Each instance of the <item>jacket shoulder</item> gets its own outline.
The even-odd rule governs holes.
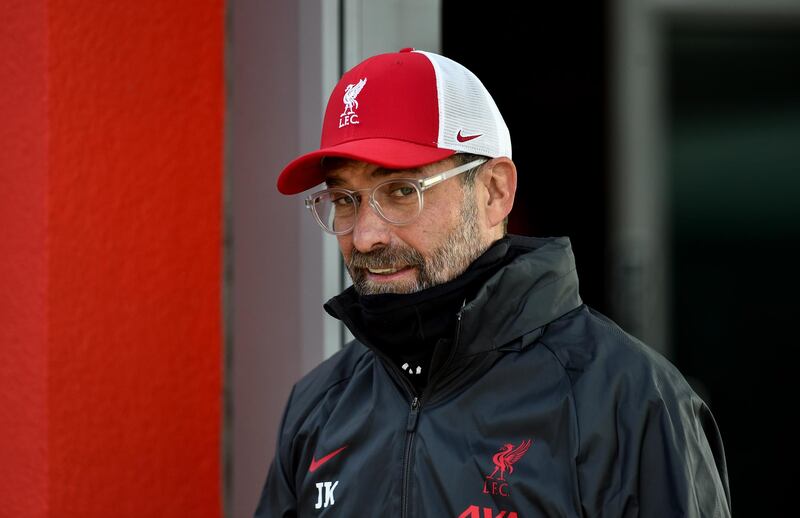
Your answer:
[[[573,313],[552,323],[541,339],[559,361],[570,380],[578,432],[578,448],[575,459],[578,466],[583,507],[587,515],[626,515],[631,512],[649,516],[730,516],[730,495],[724,449],[720,433],[709,407],[694,391],[679,370],[665,357],[622,329],[608,317],[585,305]],[[638,482],[647,473],[648,484]]]
[[[610,318],[584,303],[580,308],[551,324],[542,339],[563,366],[575,388],[585,386],[594,393],[593,386],[616,387],[621,390],[631,389],[634,397],[688,397],[694,394],[686,379],[672,363],[660,353],[624,330]]]

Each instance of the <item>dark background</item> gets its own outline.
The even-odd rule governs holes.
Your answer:
[[[492,94],[511,132],[513,157],[518,169],[518,191],[514,209],[509,219],[509,232],[537,236],[570,236],[575,253],[581,285],[581,295],[586,302],[602,311],[608,309],[605,266],[608,215],[607,196],[609,115],[607,111],[608,61],[606,39],[606,11],[603,2],[586,2],[578,17],[569,6],[539,5],[532,11],[527,3],[504,2],[501,9],[488,9],[485,3],[443,1],[442,54],[464,65],[476,74]]]
[[[670,25],[666,60],[669,77],[668,150],[673,213],[674,313],[673,333],[677,364],[685,374],[702,380],[725,442],[734,508],[737,516],[788,516],[796,513],[790,503],[793,477],[786,472],[795,457],[792,438],[795,402],[791,373],[798,339],[791,324],[800,310],[796,297],[800,279],[800,67],[800,27],[775,20],[675,20]]]
[[[800,273],[800,25],[779,18],[665,18],[663,57],[666,161],[672,271],[672,360],[710,405],[724,438],[734,516],[788,516],[791,512],[794,450],[792,425],[796,406],[791,372],[798,340],[792,324],[800,309],[796,297]],[[508,231],[535,236],[570,236],[575,254],[584,302],[619,321],[611,307],[609,240],[611,141],[614,131],[611,113],[611,44],[615,38],[608,1],[583,3],[579,13],[572,4],[509,3],[493,10],[484,3],[443,1],[443,53],[475,72],[493,95],[511,131],[514,160],[520,173],[517,198]]]

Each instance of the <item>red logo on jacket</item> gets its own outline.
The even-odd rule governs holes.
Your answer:
[[[476,505],[471,505],[461,513],[458,518],[518,518],[517,512],[501,510],[497,515],[492,508],[480,508]]]
[[[512,474],[514,470],[514,464],[520,460],[528,450],[532,442],[529,438],[528,440],[524,440],[516,447],[510,443],[504,444],[492,458],[495,467],[491,474],[487,475],[484,484],[483,493],[494,495],[508,496],[510,494],[508,486],[505,480],[506,474]]]

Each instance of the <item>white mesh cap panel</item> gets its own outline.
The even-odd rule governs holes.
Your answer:
[[[414,50],[424,55],[432,62],[437,80],[437,88],[439,95],[439,124],[438,147],[493,157],[505,156],[511,158],[511,144],[509,131],[493,99],[481,82],[473,73],[455,61],[440,55],[424,51]],[[457,138],[459,132],[465,137],[479,135],[481,136],[461,143]]]

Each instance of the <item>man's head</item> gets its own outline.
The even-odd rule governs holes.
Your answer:
[[[496,105],[478,78],[463,66],[440,55],[405,48],[399,52],[371,57],[344,74],[331,95],[324,117],[320,149],[297,158],[284,169],[278,180],[278,189],[285,194],[298,193],[325,181],[329,188],[308,196],[306,203],[322,227],[336,235],[356,288],[362,293],[414,292],[455,278],[495,240],[504,234],[506,217],[511,210],[516,186],[516,170],[511,158],[510,134]],[[468,172],[453,168],[470,163]],[[482,163],[473,162],[478,156],[488,160]]]

